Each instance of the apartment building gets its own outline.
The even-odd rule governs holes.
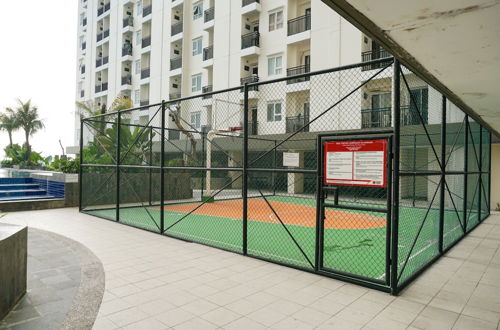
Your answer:
[[[94,101],[98,106],[109,105],[119,93],[131,98],[135,107],[240,85],[246,82],[260,81],[358,62],[371,57],[371,41],[363,37],[357,29],[325,6],[321,0],[240,0],[236,1],[218,0],[80,0],[78,38],[77,101]],[[212,102],[206,101],[207,110],[185,115],[199,128],[210,125],[217,112]],[[293,92],[301,94],[306,112],[308,107],[307,84],[298,84]],[[261,126],[265,132],[266,115],[263,110]],[[145,122],[149,114],[145,111],[144,115],[134,120]],[[77,117],[75,141],[79,139]],[[259,95],[255,93],[252,97],[255,106]],[[276,118],[285,120],[287,113]],[[369,49],[368,53],[362,56],[362,50]]]

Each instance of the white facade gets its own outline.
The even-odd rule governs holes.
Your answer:
[[[305,69],[313,71],[361,61],[362,35],[358,30],[331,10],[320,0],[239,0],[235,1],[219,0],[103,0],[80,0],[79,10],[77,88],[76,101],[92,100],[98,105],[109,105],[120,92],[132,99],[135,106],[157,103],[166,100],[200,94],[205,90],[218,90],[238,86],[254,74],[261,81],[287,76],[287,69],[297,67],[294,73],[303,73]],[[231,106],[214,96],[213,100],[204,101],[207,110],[200,111],[200,124],[205,127],[216,121],[230,127],[240,125],[240,115],[232,121],[217,116],[228,116],[228,111],[240,111],[241,105]],[[272,100],[281,100],[284,109],[290,93],[296,92],[299,101],[308,102],[309,81],[288,86],[283,85],[281,96],[272,96]],[[285,130],[285,117],[292,114],[283,112],[281,120],[268,123],[265,111],[257,111],[259,131]],[[272,94],[264,89],[251,95],[259,108],[267,108],[268,101],[265,96]],[[79,141],[79,118],[76,118],[75,142]],[[138,122],[143,121],[148,112],[144,110],[143,118],[134,118]],[[217,104],[221,104],[225,114],[217,110]],[[190,120],[191,114],[183,112],[183,117]],[[257,43],[255,36],[254,31],[259,33]]]

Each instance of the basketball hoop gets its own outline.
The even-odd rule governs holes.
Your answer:
[[[231,132],[242,131],[243,129],[243,127],[241,126],[232,126],[234,127],[229,127],[229,131]]]

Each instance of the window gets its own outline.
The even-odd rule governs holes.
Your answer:
[[[136,45],[141,45],[142,43],[142,31],[140,30],[138,31],[136,31]]]
[[[283,28],[283,10],[281,9],[270,13],[269,16],[269,31],[272,31],[277,30]]]
[[[193,5],[193,20],[195,20],[202,17],[203,15],[203,2],[201,1]]]
[[[282,55],[278,55],[276,56],[272,56],[268,57],[268,74],[269,76],[281,74],[282,72]]]
[[[136,60],[135,63],[135,74],[140,74],[141,72],[141,60]]]
[[[197,130],[201,129],[201,112],[192,112],[191,115],[191,126]]]
[[[192,41],[192,46],[193,46],[192,50],[192,54],[193,56],[198,55],[202,53],[202,38],[197,38]]]
[[[197,74],[199,75],[194,75],[190,78],[192,78],[192,92],[197,92],[201,90],[201,78],[202,78],[201,74]]]
[[[135,90],[134,93],[134,104],[140,104],[140,90]]]
[[[138,1],[140,2],[137,2],[136,7],[136,15],[140,16],[141,14],[142,16],[142,1]]]
[[[278,102],[274,102],[272,103],[268,103],[267,108],[267,121],[270,122],[277,121],[281,121],[282,119],[282,115],[281,110],[282,104]]]

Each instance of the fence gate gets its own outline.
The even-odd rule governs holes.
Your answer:
[[[328,136],[322,135],[318,137],[319,160],[318,191],[317,197],[318,209],[318,234],[317,266],[321,272],[385,286],[389,285],[391,201],[392,166],[391,161],[391,135],[368,135],[358,133],[340,136]]]

